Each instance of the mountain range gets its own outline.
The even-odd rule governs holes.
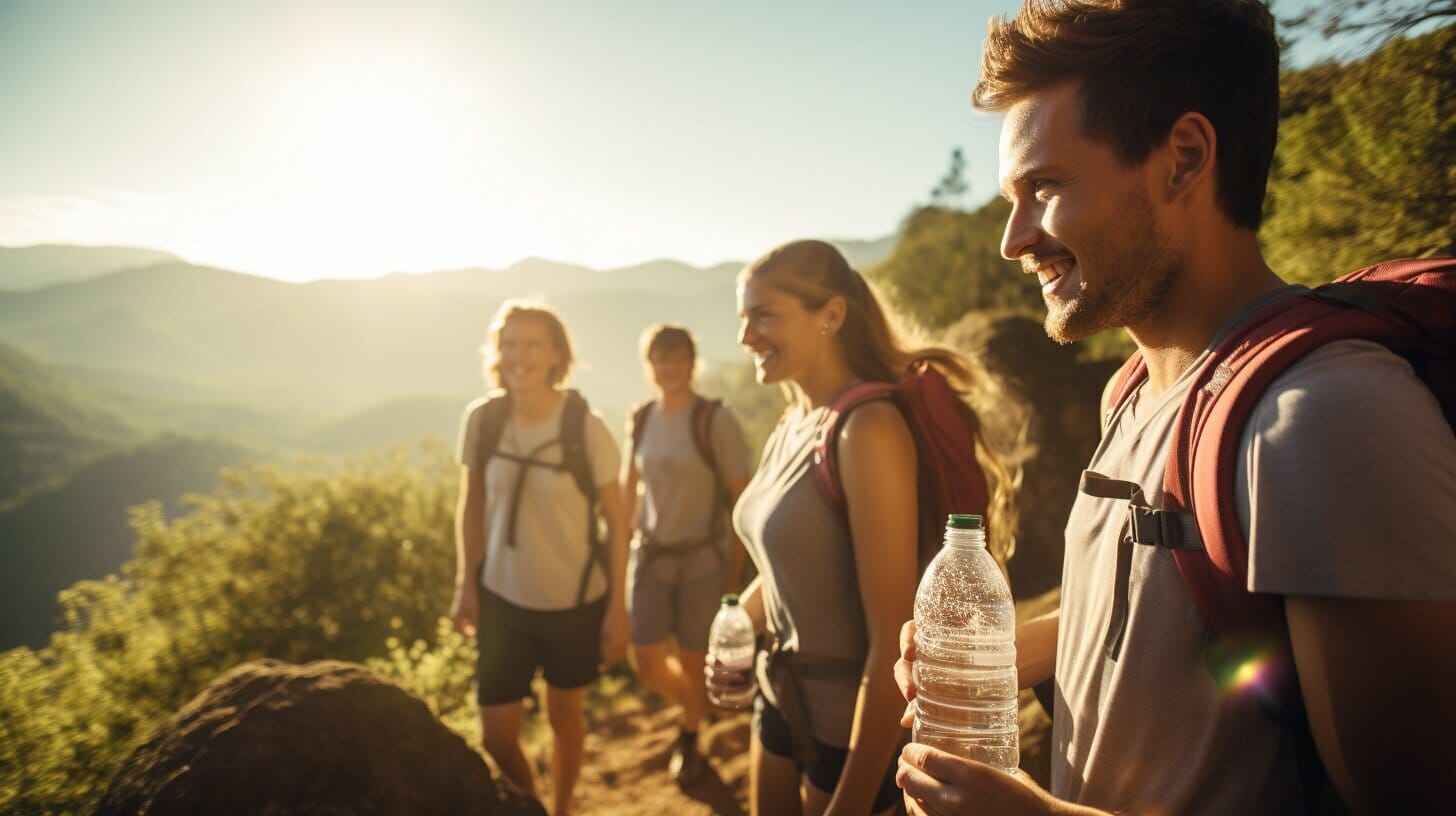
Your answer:
[[[582,363],[575,383],[605,413],[618,418],[644,391],[637,359],[637,337],[648,324],[669,320],[685,324],[698,335],[702,356],[708,361],[738,358],[734,278],[741,265],[735,261],[701,269],[665,259],[605,272],[534,258],[497,270],[475,268],[365,280],[327,280],[296,284],[173,260],[25,290],[0,291],[0,340],[40,359],[109,376],[114,391],[149,391],[147,384],[162,381],[209,392],[217,399],[241,404],[300,407],[322,413],[352,413],[382,402],[421,397],[447,397],[461,401],[482,390],[479,353],[491,317],[504,298],[529,297],[547,300],[563,314],[576,342]],[[864,266],[889,253],[894,239],[846,244],[846,251]],[[0,274],[0,290],[10,281]]]
[[[541,298],[561,311],[574,337],[580,365],[573,381],[616,431],[631,405],[648,394],[638,356],[638,335],[650,323],[673,320],[694,330],[707,365],[745,359],[736,342],[735,261],[701,269],[667,259],[606,271],[532,258],[498,270],[475,268],[362,280],[327,280],[298,284],[188,263],[166,253],[108,247],[0,247],[0,545],[13,567],[0,576],[0,647],[43,644],[56,616],[55,594],[76,581],[116,571],[129,558],[135,537],[127,525],[128,508],[143,501],[160,500],[170,516],[183,493],[212,490],[221,467],[245,459],[274,458],[290,452],[339,453],[425,436],[453,438],[464,403],[484,390],[480,351],[492,315],[506,298]],[[894,236],[877,241],[841,243],[852,262],[866,269],[894,250]]]

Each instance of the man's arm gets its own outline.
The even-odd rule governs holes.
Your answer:
[[[1031,688],[1051,678],[1055,669],[1060,613],[1059,609],[1030,620],[1018,627],[1016,638],[1018,681],[1019,688]]]
[[[1300,684],[1317,749],[1341,797],[1356,813],[1409,813],[1450,812],[1450,774],[1456,766],[1456,604],[1445,602],[1410,602],[1288,596],[1285,606]]]

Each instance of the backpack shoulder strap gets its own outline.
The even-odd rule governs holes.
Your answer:
[[[1447,378],[1454,373],[1448,350],[1456,343],[1456,262],[1449,258],[1418,261],[1397,261],[1359,270],[1304,295],[1280,300],[1254,315],[1213,348],[1195,377],[1176,422],[1163,487],[1165,508],[1192,514],[1202,541],[1202,550],[1174,549],[1173,558],[1195,602],[1238,661],[1241,649],[1273,651],[1280,659],[1271,663],[1275,708],[1288,715],[1301,714],[1302,707],[1287,704],[1299,700],[1282,604],[1279,597],[1247,592],[1248,543],[1236,512],[1235,486],[1243,428],[1270,384],[1312,350],[1337,339],[1363,339],[1377,342],[1409,360],[1441,401],[1449,420],[1456,416],[1456,395],[1437,379],[1442,362]]]
[[[827,502],[836,512],[844,513],[846,509],[845,498],[837,467],[837,440],[850,413],[864,403],[882,399],[894,399],[899,386],[895,383],[873,381],[858,384],[843,392],[830,406],[815,436],[814,470],[821,493]]]
[[[656,402],[655,400],[647,400],[633,407],[631,414],[631,455],[634,460],[640,449],[646,428],[646,422]]]
[[[611,574],[605,539],[598,515],[598,493],[585,441],[585,426],[590,406],[575,389],[566,391],[566,402],[563,409],[559,439],[563,455],[562,465],[570,474],[588,504],[586,537],[588,545],[588,556],[580,578],[577,596],[578,607],[585,603],[592,573],[595,568],[601,568],[611,591]]]
[[[511,401],[509,394],[502,390],[493,390],[487,397],[486,401],[478,408],[479,424],[477,435],[478,445],[478,459],[483,466],[496,453],[503,430],[510,413]]]
[[[587,402],[575,389],[566,391],[559,438],[562,451],[562,465],[572,476],[578,488],[586,498],[593,510],[598,496],[585,441],[585,424],[589,408]]]
[[[693,404],[691,419],[693,440],[698,453],[705,463],[713,472],[716,479],[720,480],[716,455],[711,434],[713,422],[722,403],[721,400],[698,397]]]

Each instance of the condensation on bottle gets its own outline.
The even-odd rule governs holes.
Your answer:
[[[914,676],[917,688],[912,740],[964,758],[973,759],[1014,774],[1019,766],[1018,720],[1014,606],[1006,579],[986,548],[981,516],[951,515],[946,526],[945,545],[928,566],[920,582],[915,599],[914,618],[916,622]]]
[[[730,593],[722,596],[720,608],[711,625],[709,636],[709,656],[721,664],[722,669],[743,672],[745,686],[725,691],[709,685],[708,694],[710,702],[719,707],[730,709],[744,709],[752,705],[756,689],[754,670],[756,643],[752,621],[740,604],[738,596]]]

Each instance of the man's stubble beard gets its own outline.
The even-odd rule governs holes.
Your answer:
[[[1097,260],[1097,286],[1090,286],[1084,274],[1076,297],[1060,305],[1049,303],[1044,329],[1053,341],[1065,345],[1109,329],[1141,324],[1159,308],[1181,275],[1183,263],[1181,256],[1168,247],[1168,242],[1158,228],[1151,204],[1142,190],[1135,190],[1125,199],[1116,216],[1108,220],[1122,222],[1120,226],[1108,229],[1108,233],[1122,235],[1121,244],[1109,247]],[[1084,258],[1077,258],[1080,267]]]

